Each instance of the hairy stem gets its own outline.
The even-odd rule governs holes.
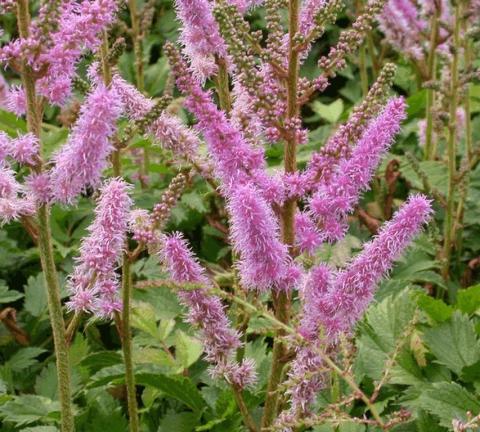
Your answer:
[[[231,97],[229,89],[229,82],[227,65],[225,59],[217,58],[216,60],[218,71],[215,81],[220,107],[228,114],[231,110]]]
[[[267,428],[271,426],[278,412],[278,405],[279,395],[277,389],[282,381],[286,348],[283,340],[284,331],[280,329],[277,333],[274,343],[272,355],[272,364],[268,383],[261,428]],[[286,119],[292,119],[298,117],[297,89],[299,70],[299,63],[298,52],[295,48],[295,42],[294,38],[298,30],[299,18],[299,0],[289,0],[289,37],[287,91],[287,108]],[[283,242],[288,245],[292,253],[295,239],[294,218],[297,204],[295,199],[288,199],[283,206],[281,219],[282,237]],[[297,141],[295,133],[291,133],[285,143],[284,158],[284,169],[287,174],[297,170],[296,154]],[[275,315],[279,321],[287,324],[289,320],[290,298],[286,292],[281,292],[274,296]]]
[[[47,206],[43,205],[37,208],[38,226],[38,245],[47,294],[49,315],[53,336],[56,361],[58,386],[61,411],[61,432],[73,432],[75,428],[71,400],[69,355],[65,335],[65,325],[63,315],[58,278],[54,258],[50,225],[49,210]],[[41,122],[41,110],[36,97],[35,80],[29,66],[25,63],[22,68],[21,78],[25,91],[27,103],[27,123],[29,131],[40,138]],[[28,38],[30,21],[29,6],[28,0],[18,0],[17,5],[17,12],[19,33],[22,38]],[[34,169],[41,170],[41,164]]]
[[[249,412],[247,406],[245,402],[242,394],[242,390],[237,387],[238,386],[233,386],[233,390],[235,399],[238,407],[243,418],[245,424],[250,432],[259,432],[256,424]]]
[[[454,234],[453,218],[454,218],[455,191],[456,181],[456,158],[457,136],[456,115],[458,100],[458,70],[460,43],[460,31],[461,19],[460,15],[461,9],[459,3],[455,7],[455,19],[453,39],[453,54],[451,63],[450,92],[450,102],[447,149],[448,175],[448,181],[447,204],[444,226],[444,237],[443,258],[442,275],[446,281],[449,277],[449,272],[451,257],[452,241]]]
[[[123,354],[125,367],[125,377],[127,392],[127,396],[129,419],[129,428],[130,432],[139,432],[139,424],[137,404],[135,380],[132,355],[132,343],[130,321],[130,309],[132,290],[132,279],[130,263],[126,253],[123,258],[122,271],[122,301],[123,305],[122,312],[122,329],[121,333]]]
[[[128,0],[128,7],[130,12],[131,24],[131,34],[133,43],[135,62],[135,77],[137,89],[143,93],[145,88],[144,79],[144,65],[143,56],[142,37],[136,0]],[[149,152],[147,148],[143,148],[142,163],[140,167],[140,180],[142,187],[146,186],[145,181],[149,171]]]
[[[435,100],[435,90],[431,88],[427,88],[426,113],[426,121],[425,144],[425,160],[431,160],[435,158],[436,150],[433,140],[433,108]],[[437,7],[434,14],[431,19],[430,49],[427,62],[427,71],[428,75],[427,79],[431,81],[436,79],[436,52],[438,36],[438,31],[439,11]]]

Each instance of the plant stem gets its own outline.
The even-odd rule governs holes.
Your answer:
[[[70,377],[69,356],[65,332],[65,325],[62,310],[60,294],[60,288],[54,260],[49,217],[49,210],[45,205],[38,208],[37,214],[39,227],[39,238],[38,244],[44,277],[47,290],[48,307],[54,342],[57,371],[58,386],[61,409],[61,428],[62,432],[70,432],[74,431],[74,418],[71,403],[71,394]]]
[[[235,386],[233,386],[233,391],[236,402],[242,416],[245,424],[250,432],[258,432],[258,428],[250,414],[247,407],[242,394],[242,390]]]
[[[129,428],[130,432],[139,432],[139,424],[136,394],[135,378],[134,374],[132,354],[132,343],[130,321],[130,307],[132,291],[132,279],[130,263],[127,254],[124,254],[122,268],[122,301],[123,305],[122,312],[122,330],[121,334],[123,354],[125,367],[125,377],[127,392],[127,397],[129,417]]]
[[[136,0],[128,0],[128,7],[130,12],[131,24],[131,28],[133,44],[135,60],[135,76],[137,89],[143,94],[145,88],[144,79],[144,67],[143,56],[142,37],[139,20],[139,17]],[[143,159],[140,168],[140,182],[143,188],[146,184],[145,181],[149,171],[149,153],[147,148],[143,148]]]
[[[430,160],[434,159],[436,154],[436,146],[433,142],[433,108],[435,100],[435,91],[431,88],[427,88],[426,113],[426,121],[425,144],[425,159]],[[434,14],[431,19],[430,26],[431,26],[430,43],[430,49],[427,62],[427,71],[428,75],[427,79],[431,81],[436,79],[436,52],[438,36],[438,31],[439,11],[437,7]]]
[[[463,104],[465,113],[465,151],[463,157],[463,164],[465,167],[464,179],[457,179],[457,185],[460,186],[459,201],[456,212],[456,216],[454,222],[454,226],[458,227],[457,236],[457,247],[459,260],[462,253],[463,245],[463,221],[465,204],[468,192],[470,180],[470,173],[475,163],[474,159],[475,157],[473,146],[473,141],[471,117],[470,92],[470,83],[467,82],[465,86],[465,92],[463,100]],[[472,65],[472,39],[465,37],[463,42],[464,64],[464,71],[470,72]],[[468,27],[468,20],[464,15],[462,7],[461,18],[462,16],[462,28],[463,34],[466,34]],[[462,6],[468,5],[468,1],[466,1]]]
[[[61,432],[73,432],[75,428],[71,400],[70,372],[68,348],[65,337],[65,326],[62,309],[59,283],[55,265],[51,231],[50,227],[49,210],[47,206],[43,205],[37,208],[38,228],[38,245],[47,294],[48,307],[53,336],[56,361],[58,386],[61,411]],[[27,64],[23,64],[21,76],[26,96],[28,130],[40,139],[41,121],[41,110],[36,96],[35,81],[31,69]],[[30,17],[28,0],[17,0],[17,9],[18,27],[20,36],[25,39],[29,36]],[[41,170],[43,166],[39,165],[34,169]]]
[[[449,270],[451,257],[452,241],[454,233],[453,218],[454,214],[456,173],[456,154],[457,138],[456,115],[458,101],[458,97],[457,93],[458,89],[458,68],[460,45],[460,27],[461,23],[460,10],[460,4],[455,4],[455,18],[453,40],[453,51],[450,74],[450,105],[448,131],[447,153],[448,171],[448,181],[447,204],[444,226],[444,239],[442,276],[446,281],[449,277]]]
[[[225,59],[221,58],[217,58],[216,60],[218,71],[215,81],[220,107],[228,114],[231,110],[231,97],[229,89],[229,82],[227,65]]]
[[[132,287],[132,281],[128,247],[123,256],[122,265],[122,295],[123,293],[121,321],[116,314],[116,322],[120,335],[122,346],[125,368],[125,377],[127,393],[127,400],[129,416],[129,426],[130,432],[139,432],[139,427],[138,410],[137,406],[135,382],[132,355],[132,346],[130,322],[130,303]],[[106,85],[110,84],[112,79],[110,66],[108,63],[108,35],[105,31],[101,48],[101,52],[103,75],[104,81]],[[112,164],[114,176],[120,176],[121,172],[120,149],[116,149],[112,155]]]
[[[271,426],[278,413],[278,403],[279,395],[277,389],[282,380],[285,358],[286,347],[283,341],[284,330],[280,329],[275,337],[272,355],[272,364],[268,383],[263,415],[261,423],[263,429]],[[298,115],[297,94],[299,67],[298,51],[294,48],[295,44],[295,36],[298,30],[299,18],[299,0],[289,0],[289,38],[288,61],[287,92],[287,108],[286,119],[295,119]],[[296,207],[296,199],[287,199],[283,207],[281,222],[282,240],[290,249],[292,254],[295,239],[294,218]],[[284,156],[284,169],[286,173],[295,172],[297,168],[296,155],[297,142],[295,133],[290,133],[285,143]],[[275,308],[275,316],[280,322],[288,324],[289,318],[290,299],[288,294],[283,291],[273,297]]]

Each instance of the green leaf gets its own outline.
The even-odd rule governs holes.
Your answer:
[[[172,413],[167,414],[161,419],[159,427],[157,432],[169,432],[173,431],[178,432],[190,432],[194,431],[199,422],[198,414],[191,412]]]
[[[0,109],[0,130],[4,131],[11,136],[16,136],[18,132],[25,133],[27,132],[27,128],[25,120],[20,117],[18,117],[13,113]]]
[[[418,306],[430,316],[434,320],[438,322],[442,322],[448,320],[452,315],[454,311],[453,307],[449,306],[439,299],[435,299],[428,295],[424,293],[420,293],[417,300]]]
[[[456,419],[467,420],[467,411],[477,414],[480,410],[480,401],[463,387],[456,383],[442,382],[435,383],[428,389],[422,392],[419,398],[414,402],[414,406],[418,407],[438,417],[441,425],[450,429],[452,425],[452,420]]]
[[[194,411],[201,411],[206,407],[206,403],[196,386],[187,377],[171,377],[159,374],[141,373],[136,374],[136,380],[139,385],[151,386],[160,390],[166,395],[183,403],[189,407]]]
[[[168,77],[169,71],[169,67],[168,62],[166,57],[161,57],[156,64],[148,67],[145,73],[145,87],[149,95],[155,96],[160,95],[163,91]]]
[[[338,99],[330,104],[324,104],[319,101],[314,101],[312,104],[312,110],[316,113],[322,118],[332,124],[337,122],[342,114],[344,109],[343,99]]]
[[[27,285],[24,286],[25,294],[25,299],[24,306],[25,310],[35,317],[39,317],[46,311],[47,307],[47,299],[45,286],[42,272],[34,276],[30,276],[27,281]]]
[[[15,301],[23,297],[25,295],[15,290],[9,290],[8,286],[7,286],[2,282],[0,285],[0,303],[10,303]]]
[[[457,293],[457,306],[463,313],[471,314],[475,313],[480,306],[480,284],[473,286],[463,290],[459,290]]]
[[[375,380],[380,378],[386,362],[396,348],[399,340],[412,321],[416,310],[416,305],[411,291],[405,290],[395,297],[391,296],[386,298],[379,303],[371,305],[366,314],[365,320],[359,325],[360,335],[357,341],[358,351],[356,366],[357,374],[364,374]],[[416,362],[413,354],[405,347],[399,354],[395,365],[392,370],[392,381],[401,384],[419,384],[422,380],[422,373]]]
[[[175,334],[175,355],[176,359],[181,366],[186,369],[194,363],[199,359],[202,353],[203,349],[202,344],[198,340],[193,338],[189,336],[181,330],[177,330]]]
[[[156,322],[155,310],[150,304],[142,302],[136,305],[133,309],[131,320],[131,325],[136,328],[146,333],[155,338],[159,337],[158,336],[158,330]]]
[[[80,363],[80,365],[86,367],[92,371],[97,371],[104,368],[122,363],[122,357],[119,353],[111,351],[100,351],[91,354],[84,358]]]
[[[11,369],[15,372],[20,372],[25,369],[39,362],[36,357],[47,351],[45,349],[38,347],[27,347],[20,349],[14,354],[10,357],[7,363],[9,364]]]
[[[53,426],[36,426],[32,427],[23,428],[21,431],[22,432],[59,432],[59,430],[57,427]]]
[[[188,207],[199,212],[200,213],[206,213],[208,209],[205,205],[202,195],[195,191],[194,191],[187,193],[183,194],[181,201],[184,204]]]
[[[470,321],[467,316],[457,311],[448,322],[445,322],[436,327],[426,330],[424,334],[424,339],[431,352],[434,354],[438,362],[446,366],[459,376],[464,366],[469,366],[480,360],[480,347],[477,339],[473,322]]]
[[[32,395],[21,395],[1,406],[0,407],[0,416],[6,421],[12,422],[20,426],[26,424],[41,420],[49,420],[55,418],[53,415],[59,413],[60,409],[59,403],[44,397]]]
[[[57,380],[56,367],[55,363],[51,362],[43,369],[37,377],[35,383],[35,390],[36,394],[46,397],[52,400],[58,400],[58,389]]]

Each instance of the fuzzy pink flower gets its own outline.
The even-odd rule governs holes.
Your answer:
[[[346,216],[351,212],[358,201],[360,193],[367,188],[382,157],[392,143],[395,136],[400,131],[400,123],[405,117],[405,101],[401,98],[392,98],[385,108],[368,126],[348,159],[341,161],[335,173],[328,184],[322,185],[309,201],[309,209],[314,220],[320,223],[322,230],[328,240],[333,241],[342,238],[346,230]]]
[[[37,161],[39,154],[39,142],[37,137],[31,133],[26,134],[22,135],[15,139],[11,140],[10,145],[10,154],[13,159],[22,164],[35,165]]]
[[[236,187],[237,189],[230,198],[228,206],[231,217],[231,235],[234,247],[240,254],[239,267],[242,284],[247,288],[263,291],[279,285],[286,276],[290,264],[287,247],[279,240],[279,227],[272,210],[255,187],[247,184]]]
[[[107,89],[103,84],[99,84],[89,95],[82,107],[79,118],[72,131],[67,142],[54,157],[55,165],[51,172],[51,181],[55,200],[64,203],[72,203],[85,188],[98,186],[103,171],[107,165],[107,158],[114,149],[109,140],[115,131],[116,121],[122,112],[122,106],[118,94],[112,89]]]
[[[71,92],[71,85],[77,63],[85,49],[94,50],[100,45],[102,31],[113,22],[118,8],[118,2],[114,0],[84,0],[80,2],[63,2],[59,20],[58,30],[51,35],[51,45],[35,61],[40,65],[48,65],[48,73],[38,81],[38,91],[52,103],[63,104]]]
[[[187,322],[200,328],[207,361],[214,365],[213,374],[225,376],[227,380],[241,386],[250,385],[254,377],[254,371],[249,362],[241,365],[232,360],[236,349],[241,346],[239,335],[231,326],[230,322],[225,313],[223,305],[218,297],[209,295],[205,287],[190,290],[183,290],[179,292],[180,301],[188,308]],[[173,280],[177,283],[197,283],[208,287],[210,283],[202,267],[194,256],[183,236],[178,232],[164,238],[160,253],[160,257]]]
[[[7,110],[19,116],[23,116],[26,112],[26,99],[24,89],[20,86],[11,86],[7,94],[6,101],[5,107],[6,105]]]
[[[34,174],[30,174],[25,180],[25,185],[28,192],[31,196],[33,200],[37,205],[41,205],[50,203],[52,199],[52,192],[51,188],[50,179],[48,173],[43,172],[43,173]]]
[[[295,217],[296,243],[301,252],[306,252],[313,254],[315,251],[326,239],[325,235],[321,233],[317,226],[307,213],[298,211]]]
[[[197,153],[200,142],[196,133],[181,122],[178,118],[166,113],[162,113],[152,124],[149,128],[149,133],[153,135],[158,142],[162,145],[162,147],[171,151],[177,156],[183,157],[188,160],[192,160]]]
[[[88,227],[89,235],[82,242],[80,249],[80,255],[77,259],[77,264],[69,282],[69,286],[72,296],[69,307],[76,310],[86,310],[92,312],[97,312],[98,301],[116,301],[114,293],[108,292],[113,295],[105,296],[105,285],[112,287],[112,283],[115,279],[114,272],[122,253],[125,244],[132,202],[129,195],[130,186],[121,179],[111,179],[102,186],[96,208],[94,222]]]
[[[153,100],[144,96],[142,93],[137,90],[135,86],[129,83],[118,74],[114,74],[112,78],[112,86],[118,94],[123,104],[126,115],[133,120],[139,120],[146,116],[151,111],[155,105]]]
[[[413,195],[408,200],[393,217],[391,221],[387,222],[376,237],[370,242],[365,245],[363,250],[345,269],[338,273],[329,291],[318,310],[322,317],[322,323],[330,338],[334,338],[339,332],[348,331],[361,316],[372,299],[375,288],[382,277],[391,269],[394,260],[398,258],[418,233],[423,225],[430,219],[432,211],[430,201],[421,195]]]
[[[177,15],[182,24],[180,38],[184,46],[184,51],[189,58],[191,63],[191,67],[198,78],[202,81],[211,76],[216,72],[215,56],[226,57],[226,48],[223,40],[220,34],[218,25],[213,16],[212,11],[212,4],[207,0],[176,0]]]

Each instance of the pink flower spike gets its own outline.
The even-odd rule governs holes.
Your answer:
[[[72,131],[67,142],[54,157],[55,165],[51,172],[51,182],[55,200],[67,204],[74,202],[78,195],[88,187],[97,187],[101,178],[102,172],[107,167],[107,159],[113,150],[110,139],[116,129],[116,121],[122,112],[122,105],[117,92],[113,89],[107,89],[103,84],[99,84],[88,96],[82,107],[79,118]]]
[[[18,162],[24,164],[30,165],[34,165],[37,163],[39,154],[39,142],[37,137],[31,133],[26,134],[22,135],[15,139],[11,140],[10,145],[10,156]]]
[[[279,240],[279,228],[272,210],[255,187],[245,184],[238,187],[229,200],[228,206],[231,217],[231,236],[235,250],[239,252],[240,256],[239,266],[242,284],[247,288],[263,291],[279,285],[286,276],[289,265],[289,259],[287,247]]]

